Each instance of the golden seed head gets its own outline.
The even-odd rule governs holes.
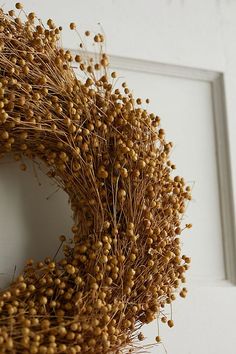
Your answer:
[[[41,305],[46,305],[47,303],[47,298],[44,296],[43,296],[39,299],[41,300],[39,300]]]
[[[18,3],[15,4],[16,9],[23,9],[23,4],[18,2]]]
[[[75,267],[69,264],[66,266],[66,269],[69,275],[70,274],[74,274],[75,272]]]
[[[174,326],[174,324],[173,320],[168,320],[168,322],[167,323],[170,328]]]
[[[70,22],[70,28],[71,30],[75,30],[76,29],[76,25],[73,21],[71,24]]]

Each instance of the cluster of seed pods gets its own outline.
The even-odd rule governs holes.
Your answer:
[[[172,143],[166,142],[164,129],[160,128],[160,118],[142,107],[142,99],[135,99],[124,82],[118,89],[114,84],[117,73],[109,71],[109,58],[103,51],[104,34],[99,33],[91,37],[101,54],[89,58],[82,44],[77,56],[61,48],[59,42],[61,27],[57,28],[50,18],[45,27],[34,13],[25,14],[21,3],[16,3],[16,11],[0,12],[0,158],[10,153],[24,171],[27,167],[27,160],[40,162],[48,169],[47,173],[68,195],[74,217],[73,238],[67,241],[64,235],[59,238],[64,247],[63,258],[56,260],[49,257],[39,262],[28,260],[22,272],[8,288],[0,292],[0,353],[96,353],[107,354],[132,353],[137,351],[143,341],[142,326],[157,318],[173,327],[173,320],[165,315],[165,306],[175,300],[177,291],[184,298],[188,290],[179,286],[185,282],[184,272],[189,268],[190,258],[181,254],[180,233],[191,224],[182,226],[181,222],[187,201],[191,199],[190,188],[180,176],[172,176],[175,167],[169,159]],[[77,31],[75,23],[70,23],[70,29]],[[81,76],[75,73],[75,64]],[[155,341],[160,342],[161,338],[158,334]],[[84,37],[92,35],[87,30]]]

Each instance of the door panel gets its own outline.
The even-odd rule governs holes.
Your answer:
[[[171,307],[166,307],[163,313],[173,318],[176,326],[172,329],[156,320],[145,327],[143,331],[146,337],[144,345],[153,343],[156,336],[160,335],[162,339],[161,344],[152,347],[146,346],[147,353],[190,354],[218,354],[225,352],[232,354],[235,352],[236,339],[229,333],[236,311],[232,306],[236,292],[235,287],[225,281],[225,274],[221,212],[217,166],[214,113],[211,83],[206,80],[186,78],[169,75],[165,67],[165,75],[155,74],[142,70],[136,71],[130,64],[130,69],[125,69],[117,64],[115,68],[119,75],[121,81],[126,81],[136,97],[150,98],[151,102],[147,109],[156,113],[161,117],[161,125],[166,131],[167,140],[173,141],[174,147],[170,158],[177,166],[176,174],[183,176],[192,187],[193,200],[189,204],[183,222],[193,222],[193,229],[183,232],[183,252],[191,256],[192,260],[191,268],[187,274],[187,287],[190,293],[185,300],[178,298]],[[224,332],[224,341],[215,340]]]
[[[165,129],[167,141],[172,141],[174,145],[171,155],[171,160],[176,164],[177,168],[174,173],[183,176],[192,187],[193,200],[189,203],[183,222],[188,223],[192,222],[194,226],[192,230],[183,231],[183,249],[185,253],[191,256],[193,260],[189,276],[194,280],[211,281],[225,279],[225,274],[223,254],[222,235],[218,180],[215,141],[213,105],[212,99],[211,83],[201,81],[134,71],[118,68],[117,71],[120,77],[119,81],[125,80],[136,97],[150,98],[150,104],[146,105],[147,109],[161,116],[161,126]]]

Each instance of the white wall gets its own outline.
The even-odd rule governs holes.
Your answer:
[[[232,169],[235,199],[236,201],[236,161],[234,157],[236,153],[236,36],[236,1],[232,0],[90,0],[83,1],[78,0],[24,0],[26,11],[35,11],[42,19],[53,18],[59,24],[66,28],[71,21],[77,22],[82,31],[89,29],[96,31],[101,29],[96,25],[99,21],[104,28],[107,38],[107,51],[112,54],[123,56],[150,60],[218,71],[222,71],[225,75],[226,97],[232,164]],[[169,354],[193,354],[197,353],[206,354],[236,354],[236,341],[234,328],[236,313],[236,289],[232,286],[213,286],[205,287],[190,287],[190,295],[187,301],[173,307],[176,314],[176,329],[162,331]],[[69,30],[65,30],[63,37],[63,46],[76,49],[75,43],[80,41]],[[6,11],[14,6],[15,1],[4,0]],[[155,334],[154,327],[148,332],[151,336]]]

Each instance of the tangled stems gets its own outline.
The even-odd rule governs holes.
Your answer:
[[[104,36],[99,33],[93,39],[100,53],[96,58],[89,58],[81,43],[82,51],[74,57],[70,51],[62,49],[59,45],[60,31],[49,18],[46,28],[36,17],[34,13],[27,14],[24,21],[12,10],[7,14],[0,12],[0,155],[12,154],[22,170],[26,169],[25,159],[39,161],[48,168],[47,174],[68,194],[74,217],[73,238],[67,241],[61,235],[61,240],[64,244],[64,257],[58,261],[48,258],[40,262],[28,261],[21,275],[6,289],[0,293],[0,343],[1,353],[130,353],[136,351],[143,336],[140,330],[141,326],[158,318],[172,327],[174,322],[163,314],[164,306],[175,300],[176,292],[185,280],[184,274],[191,259],[181,253],[180,234],[184,228],[191,228],[190,224],[181,227],[181,221],[187,201],[191,199],[190,188],[180,176],[171,177],[175,167],[169,159],[172,143],[165,140],[165,132],[160,126],[160,117],[143,109],[141,98],[135,100],[125,82],[118,88],[114,88],[115,72],[109,73],[109,58],[103,51]],[[73,63],[77,63],[81,78],[74,72]],[[185,287],[179,292],[182,297],[186,296],[187,291]],[[22,4],[16,3],[16,9],[23,11]],[[76,31],[76,25],[71,23],[70,28]],[[90,32],[86,31],[84,36],[90,36]],[[158,335],[156,341],[161,342]]]

